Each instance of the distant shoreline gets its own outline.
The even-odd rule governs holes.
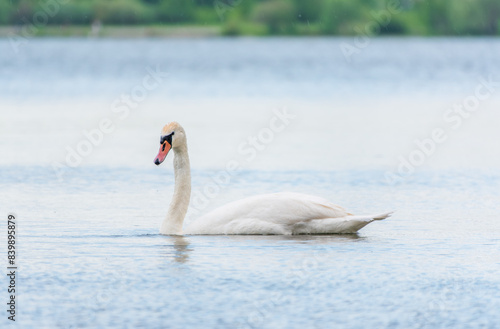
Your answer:
[[[38,31],[28,37],[82,37],[125,38],[170,37],[174,38],[177,37],[210,37],[223,35],[221,27],[217,26],[161,26],[157,25],[135,26],[110,26],[94,27],[86,25],[69,25],[67,26],[47,26],[39,28]],[[23,37],[23,33],[22,26],[0,26],[0,37]]]
[[[84,37],[107,38],[148,38],[152,37],[165,38],[195,38],[229,36],[224,31],[223,26],[211,25],[107,25],[103,26],[79,25],[71,25],[57,26],[53,25],[38,27],[37,31],[26,36],[22,30],[26,28],[22,25],[17,26],[0,26],[0,38],[19,37],[19,38],[48,37]],[[356,37],[356,35],[348,34],[282,34],[244,33],[230,36],[243,37],[247,36],[252,37]],[[372,38],[383,37],[411,37],[434,38],[444,37],[461,38],[497,38],[500,36],[490,35],[432,35],[406,34],[384,34],[371,36]]]

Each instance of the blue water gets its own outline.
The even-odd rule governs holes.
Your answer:
[[[171,98],[190,98],[194,95],[221,98],[238,96],[249,97],[289,97],[322,98],[334,96],[349,97],[388,94],[409,94],[420,97],[432,95],[437,96],[467,92],[475,86],[477,77],[498,74],[500,43],[496,38],[459,39],[447,38],[373,39],[370,44],[348,59],[343,54],[341,45],[354,45],[354,38],[270,38],[265,40],[250,38],[110,40],[80,39],[66,40],[48,39],[31,39],[14,53],[8,39],[0,40],[0,71],[1,97],[27,100],[26,96],[48,99],[64,97],[93,97],[118,93],[141,80],[147,66],[159,67],[172,77],[153,93]]]
[[[500,42],[494,39],[377,39],[349,65],[339,52],[338,45],[350,39],[290,39],[120,40],[31,40],[17,57],[10,55],[7,40],[0,41],[0,112],[0,206],[5,220],[10,211],[18,216],[18,313],[15,328],[435,328],[497,328],[500,321],[500,169],[500,155],[497,151],[499,96],[492,94],[458,131],[450,129],[442,119],[442,113],[474,92],[478,77],[497,71]],[[176,119],[186,128],[191,158],[194,195],[213,183],[229,161],[237,161],[241,166],[202,207],[189,210],[186,222],[225,203],[255,194],[288,191],[307,193],[325,197],[357,214],[396,211],[392,218],[370,224],[355,235],[293,236],[159,236],[158,231],[173,192],[173,171],[170,157],[160,168],[153,164],[162,125]],[[166,64],[171,76],[123,120],[109,110],[113,101],[142,81],[146,65]],[[426,138],[435,127],[446,128],[450,137],[419,167],[393,184],[384,177],[396,172],[401,159],[415,150],[414,139]],[[237,147],[269,126],[275,108],[288,107],[297,117],[251,160]],[[117,127],[74,168],[65,165],[68,147],[74,149],[85,138],[82,131],[95,129],[102,118],[111,118]],[[6,276],[1,280],[2,300],[8,301]],[[5,312],[0,318],[2,329],[8,324]],[[4,225],[1,244],[6,246]],[[62,171],[54,170],[54,163],[61,165]]]
[[[49,183],[43,178],[51,175],[50,170],[39,168],[10,168],[2,173],[2,195],[18,196],[6,200],[10,210],[15,210],[19,217],[19,326],[26,328],[187,328],[367,328],[495,328],[498,323],[500,255],[498,245],[500,241],[498,175],[490,176],[461,173],[442,175],[419,174],[416,181],[396,188],[376,180],[383,172],[325,172],[309,171],[287,172],[242,172],[235,177],[233,186],[223,189],[207,209],[238,197],[281,190],[311,191],[311,183],[317,194],[339,202],[353,210],[387,210],[388,205],[398,211],[392,219],[372,224],[355,235],[323,236],[206,236],[166,237],[157,234],[159,224],[165,212],[172,181],[165,169],[154,168],[150,170],[95,168],[81,169],[64,185]],[[195,189],[210,181],[211,172],[194,171]]]

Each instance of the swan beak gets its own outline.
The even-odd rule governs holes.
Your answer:
[[[171,148],[171,146],[166,140],[165,142],[161,144],[159,152],[154,161],[154,162],[156,165],[160,165],[165,159],[167,155]]]

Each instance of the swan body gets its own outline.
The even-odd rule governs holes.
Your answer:
[[[390,214],[383,214],[376,216],[354,216],[341,207],[333,204],[326,200],[319,197],[304,194],[283,192],[279,193],[254,196],[230,203],[203,216],[193,223],[185,230],[184,234],[248,234],[263,235],[267,234],[280,235],[306,234],[354,233],[374,220],[387,218]]]
[[[164,127],[162,131],[160,151],[155,160],[155,164],[159,165],[166,157],[170,149],[174,150],[175,191],[167,215],[160,228],[160,234],[171,235],[191,234],[196,235],[273,235],[318,234],[354,233],[375,220],[381,220],[389,217],[392,213],[385,213],[377,215],[358,216],[348,213],[345,209],[319,197],[296,193],[279,193],[254,196],[230,203],[211,212],[201,217],[183,230],[183,223],[189,204],[191,188],[190,166],[185,133],[183,128],[176,122],[172,122]]]

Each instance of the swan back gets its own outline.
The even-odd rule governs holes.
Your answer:
[[[290,234],[296,224],[313,220],[331,218],[341,218],[351,215],[345,209],[319,197],[296,193],[281,193],[269,194],[254,196],[230,203],[203,216],[193,223],[185,230],[185,234],[243,234],[273,234]]]

